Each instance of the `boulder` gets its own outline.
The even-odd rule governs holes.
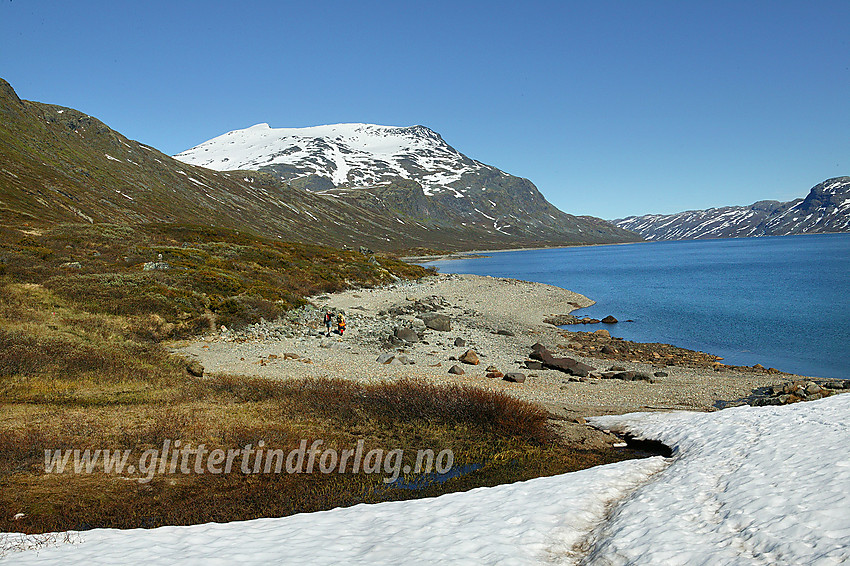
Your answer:
[[[516,372],[510,372],[505,374],[502,379],[509,382],[519,383],[523,383],[526,378],[525,374],[520,373]]]
[[[438,331],[447,332],[451,331],[451,319],[446,315],[435,313],[425,313],[417,317],[422,320],[427,328]]]
[[[618,320],[614,317],[610,315],[607,316],[600,320],[603,323],[609,324],[618,323]]]
[[[448,371],[448,373],[456,375],[462,375],[465,373],[463,369],[458,365],[453,365]]]
[[[376,361],[381,364],[390,364],[393,360],[395,358],[395,354],[393,353],[384,353],[379,356]]]
[[[571,358],[563,357],[564,358],[556,357],[546,349],[542,348],[532,352],[530,357],[541,362],[544,367],[560,370],[570,375],[581,377],[587,377],[595,368]]]
[[[560,326],[576,324],[580,322],[576,316],[569,314],[560,314],[554,315],[548,317],[543,320],[544,323],[551,324],[556,326]]]
[[[476,352],[472,349],[468,350],[462,355],[457,359],[464,363],[472,365],[478,365],[480,362],[479,358]]]
[[[401,327],[396,329],[394,333],[396,338],[410,343],[414,343],[419,341],[419,336],[412,328],[408,327]]]
[[[600,353],[605,354],[611,354],[615,353],[615,350],[611,347],[607,345],[603,345],[600,349]]]
[[[817,384],[813,382],[807,382],[805,390],[807,396],[811,396],[819,394],[822,392],[822,388]]]
[[[600,329],[593,332],[594,335],[596,335],[610,338],[610,333],[609,331],[604,329]]]
[[[197,377],[202,377],[204,373],[204,368],[200,362],[196,360],[193,360],[188,363],[186,367],[186,371],[191,375]]]

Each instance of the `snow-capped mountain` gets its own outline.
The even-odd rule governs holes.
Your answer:
[[[273,128],[264,123],[241,130],[231,131],[174,156],[179,160],[217,170],[249,169],[254,170],[270,170],[286,181],[315,175],[329,179],[336,186],[355,187],[372,186],[400,178],[417,180],[427,196],[459,181],[465,175],[487,167],[465,156],[447,144],[438,133],[424,126],[395,127],[366,124],[339,124],[300,128]]]
[[[850,177],[837,177],[825,181],[813,187],[805,198],[788,202],[770,201],[760,201],[748,206],[733,206],[681,212],[677,214],[632,216],[611,221],[622,228],[636,232],[648,240],[674,240],[766,236],[850,231]]]
[[[550,204],[529,180],[517,177],[468,157],[447,144],[438,133],[424,126],[396,127],[367,124],[339,124],[300,128],[272,128],[267,124],[258,124],[249,128],[226,133],[174,156],[183,162],[218,170],[255,170],[270,173],[296,187],[311,190],[377,212],[398,217],[400,222],[421,222],[430,226],[474,226],[492,233],[541,241],[556,238],[566,242],[618,242],[639,240],[637,236],[598,218],[568,215]]]

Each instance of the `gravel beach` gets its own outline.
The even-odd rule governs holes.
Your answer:
[[[546,318],[593,304],[590,298],[555,286],[487,276],[439,274],[410,282],[400,282],[386,287],[354,290],[310,298],[312,306],[294,311],[287,320],[260,323],[238,332],[224,329],[217,335],[173,345],[173,351],[200,362],[207,373],[222,373],[280,379],[304,377],[327,377],[360,380],[422,378],[438,383],[468,384],[499,391],[545,406],[573,434],[586,437],[573,425],[583,417],[641,411],[672,410],[711,411],[722,405],[748,396],[757,388],[782,384],[802,377],[715,364],[689,368],[669,360],[641,361],[587,357],[570,348],[576,334],[543,322]],[[525,365],[534,343],[541,343],[558,356],[568,356],[595,368],[588,376],[580,379],[555,369],[527,369]],[[345,312],[347,320],[346,334],[325,336],[321,317],[325,309]],[[653,376],[651,382],[599,378],[601,373],[614,367]],[[428,318],[433,313],[449,318],[450,331],[428,329],[420,317]],[[501,373],[520,372],[527,378],[520,384],[486,376],[488,367]],[[411,327],[420,339],[410,342],[389,339],[397,328]],[[582,325],[581,330],[607,329],[613,337],[593,335],[593,339],[616,341],[616,324]],[[469,349],[476,351],[481,363],[472,365],[456,361]],[[455,364],[463,369],[462,376],[448,373]]]

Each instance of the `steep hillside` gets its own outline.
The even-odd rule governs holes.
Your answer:
[[[269,174],[252,171],[221,172],[182,163],[144,144],[130,140],[93,117],[70,108],[21,100],[8,83],[0,79],[0,223],[14,226],[62,222],[163,223],[206,225],[248,230],[273,238],[337,246],[366,246],[376,250],[399,250],[420,247],[453,250],[481,247],[513,247],[529,245],[555,245],[616,239],[629,233],[610,226],[602,239],[580,234],[575,239],[552,231],[528,231],[511,235],[486,226],[448,222],[426,223],[387,215],[385,211],[370,210],[332,195],[319,194],[291,186]]]
[[[850,177],[839,177],[826,180],[812,188],[806,198],[788,202],[770,201],[760,201],[748,206],[734,206],[682,212],[668,215],[653,215],[633,216],[612,221],[616,225],[638,233],[648,240],[670,240],[767,236],[850,231]]]
[[[636,241],[636,235],[617,229],[601,219],[566,214],[550,204],[528,179],[516,177],[465,156],[445,142],[439,134],[424,126],[394,127],[365,124],[341,124],[301,128],[271,128],[266,124],[259,124],[246,129],[229,132],[176,155],[184,162],[220,170],[249,169],[270,173],[294,185],[317,191],[372,210],[394,213],[426,225],[447,226],[475,226],[490,233],[531,240],[553,239],[568,242],[597,242]]]

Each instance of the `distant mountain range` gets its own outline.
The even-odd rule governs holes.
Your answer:
[[[771,201],[760,201],[748,206],[733,206],[681,212],[677,214],[632,216],[611,221],[622,228],[636,232],[646,239],[652,241],[787,235],[850,231],[850,177],[845,176],[826,180],[812,188],[806,197],[787,202]]]
[[[365,209],[425,225],[473,226],[493,234],[539,241],[560,241],[564,243],[636,241],[640,238],[597,218],[566,214],[549,203],[530,180],[510,175],[498,169],[467,157],[446,143],[439,134],[424,126],[394,127],[369,124],[341,124],[301,128],[271,128],[265,123],[226,133],[174,156],[181,161],[217,170],[250,169],[271,174],[295,187],[307,189]]]
[[[492,202],[478,205],[483,212],[506,202],[532,202],[547,213],[517,211],[503,222],[480,216],[463,215],[430,200],[416,180],[399,177],[368,189],[383,196],[382,202],[363,202],[365,191],[350,199],[336,189],[322,193],[305,189],[318,187],[302,176],[287,183],[280,176],[260,171],[218,171],[181,162],[141,143],[128,139],[92,116],[70,108],[21,100],[7,82],[0,79],[0,225],[19,226],[61,222],[164,223],[207,225],[246,230],[274,238],[336,246],[365,246],[379,251],[424,248],[451,250],[633,241],[640,237],[600,219],[567,215],[549,204],[527,180],[507,181],[495,170],[481,166],[482,176],[493,175],[493,182],[481,187],[480,192],[493,192]],[[526,188],[526,194],[519,194],[515,187]]]

